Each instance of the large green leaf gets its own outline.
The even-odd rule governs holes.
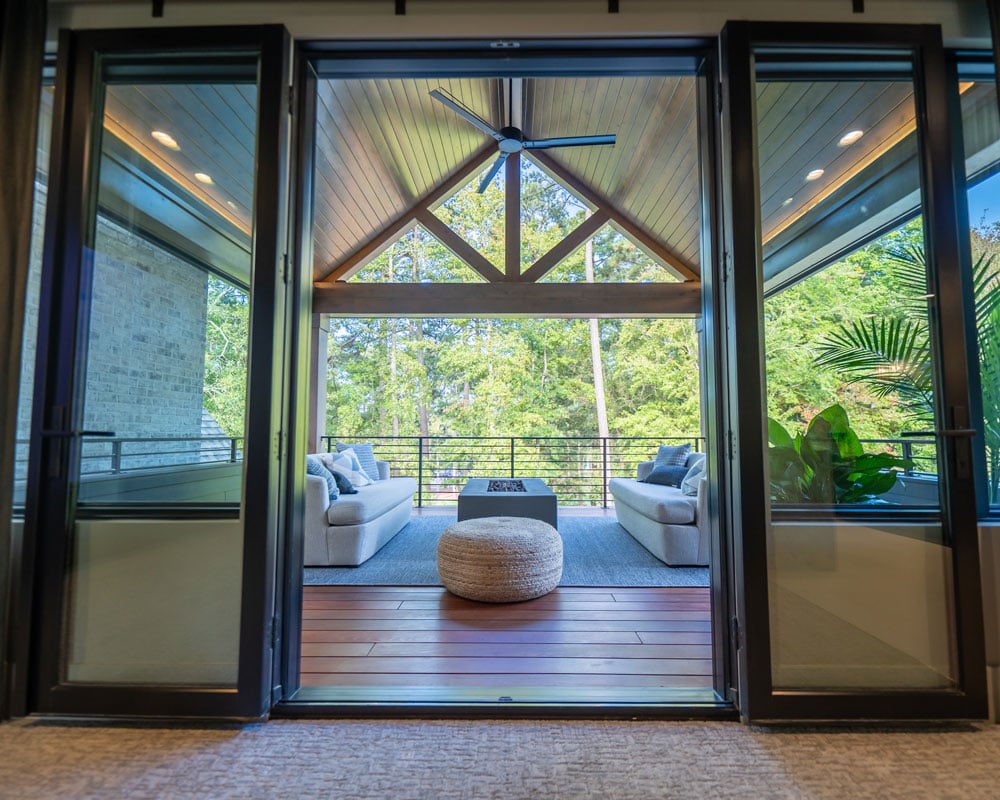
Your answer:
[[[768,439],[771,444],[777,447],[794,447],[793,439],[783,426],[772,418],[768,418]]]
[[[896,319],[869,319],[842,326],[823,340],[818,349],[817,365],[830,368],[839,373],[848,383],[862,383],[878,396],[885,397],[894,394],[900,398],[911,415],[920,422],[930,424],[933,419],[933,384],[928,333],[924,320]]]

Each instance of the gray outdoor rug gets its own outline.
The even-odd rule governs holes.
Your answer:
[[[708,569],[703,567],[668,567],[653,556],[637,542],[613,518],[561,516],[558,524],[564,547],[564,569],[560,586],[709,586]],[[416,516],[388,543],[368,561],[358,567],[305,567],[303,582],[307,585],[441,585],[436,566],[436,545],[441,532],[456,520],[455,516]]]

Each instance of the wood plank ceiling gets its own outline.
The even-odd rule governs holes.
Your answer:
[[[504,82],[496,79],[413,79],[319,80],[317,108],[316,185],[314,219],[314,276],[321,281],[475,154],[481,152],[483,169],[496,158],[492,140],[428,94],[439,87],[498,129],[510,123],[504,101]],[[543,151],[558,165],[568,171],[697,274],[699,270],[700,204],[698,165],[696,78],[689,76],[523,79],[522,131],[530,138],[607,133],[617,134],[616,146],[564,148]]]

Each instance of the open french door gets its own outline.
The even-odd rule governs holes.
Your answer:
[[[958,98],[958,82],[949,83],[939,29],[927,26],[795,25],[728,23],[721,38],[722,224],[725,250],[716,274],[729,389],[725,394],[727,531],[735,568],[733,638],[737,660],[733,694],[745,719],[983,717],[986,707],[973,455],[977,435],[969,379],[978,368],[969,353],[969,265],[960,258],[952,136],[957,135],[948,115]],[[867,451],[892,453],[902,460],[895,486],[867,499],[834,493],[821,498],[811,472],[790,484],[773,447],[783,443],[772,418],[796,434],[821,410],[812,408],[795,420],[778,396],[783,361],[824,343],[783,341],[782,318],[804,313],[820,327],[838,307],[846,320],[877,291],[883,291],[854,323],[863,333],[882,326],[881,317],[910,326],[920,354],[923,426],[906,417],[892,439],[863,443]],[[854,405],[850,423],[860,430],[888,425],[875,401],[867,412]],[[899,262],[909,259],[908,279],[900,279]],[[876,370],[875,380],[894,377]]]
[[[284,365],[288,340],[285,228],[289,105],[289,37],[282,26],[63,32],[60,38],[38,339],[35,401],[26,506],[25,573],[33,592],[21,612],[32,634],[22,649],[21,694],[29,713],[259,717],[272,705],[273,653],[276,640],[275,583],[288,399]]]

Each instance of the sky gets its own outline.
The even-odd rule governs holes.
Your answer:
[[[995,174],[968,190],[969,218],[971,225],[975,228],[980,228],[994,224],[1000,221],[1000,174]]]

